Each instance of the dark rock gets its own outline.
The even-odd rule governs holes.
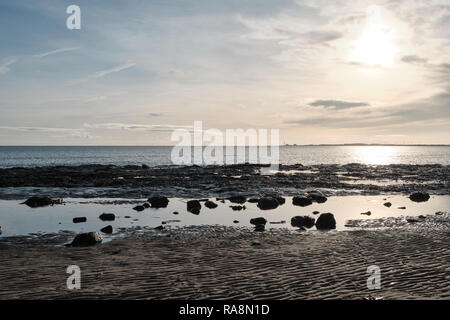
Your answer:
[[[212,201],[208,201],[210,200],[207,201],[204,203],[205,207],[210,208],[208,209],[213,209],[217,207],[218,205]]]
[[[264,198],[259,199],[257,206],[259,209],[264,210],[271,210],[277,208],[279,205],[278,199],[270,197],[266,197]]]
[[[238,220],[234,220],[234,221],[232,222],[236,224],[240,222]]]
[[[256,218],[252,218],[250,221],[251,224],[256,225],[264,225],[268,222],[267,221],[264,217],[258,217]]]
[[[312,213],[315,215],[319,214],[321,212],[317,211],[313,211]]]
[[[129,215],[125,216],[123,217],[125,218],[131,218],[131,216],[127,216]]]
[[[281,205],[285,204],[285,200],[286,202],[285,198],[281,197],[276,197],[274,198],[278,201],[279,205]]]
[[[336,222],[333,214],[331,213],[324,213],[320,215],[316,222],[316,227],[318,230],[335,229],[336,227]]]
[[[369,211],[361,213],[361,215],[365,215],[370,216],[371,215],[371,211]]]
[[[412,193],[409,198],[413,201],[416,202],[424,202],[429,200],[430,196],[428,193],[420,192],[414,192],[416,193]]]
[[[247,202],[252,203],[256,203],[260,200],[256,198],[250,198],[250,200],[249,198]]]
[[[388,202],[384,203],[384,206],[388,207],[388,208],[392,206],[392,203]]]
[[[440,215],[438,216],[444,215],[444,212],[438,211],[440,212],[436,212],[435,215]]]
[[[187,203],[187,211],[192,213],[195,214],[199,214],[200,212],[201,207],[201,203],[197,200],[189,200]]]
[[[76,217],[74,218],[73,219],[73,223],[82,223],[87,221],[87,218],[85,217]]]
[[[152,208],[166,208],[169,202],[169,199],[166,197],[157,196],[153,197],[150,197],[148,200],[149,204],[150,203]]]
[[[292,200],[293,205],[298,206],[299,206],[303,207],[308,206],[312,204],[312,200],[309,198],[301,196],[294,196]]]
[[[412,218],[406,218],[406,221],[409,223],[414,223],[421,222],[419,220]]]
[[[313,227],[315,223],[315,219],[307,216],[296,216],[291,219],[291,224],[293,227],[297,227],[299,228],[304,227],[309,228]]]
[[[232,196],[228,198],[229,201],[233,203],[242,204],[246,202],[247,198],[244,196]]]
[[[98,217],[103,221],[114,221],[115,219],[115,215],[112,213],[103,213]]]
[[[100,231],[104,233],[111,234],[113,231],[113,227],[110,225],[109,225],[105,227],[100,230]]]
[[[255,226],[254,231],[258,232],[262,232],[265,231],[265,225],[261,224],[259,224]]]
[[[404,206],[401,206],[397,207],[397,209],[405,210],[407,208]]]
[[[91,246],[100,243],[102,240],[102,236],[97,232],[88,232],[90,233],[85,233],[79,234],[75,237],[70,246],[75,247],[82,247]]]
[[[133,207],[133,211],[134,210],[139,212],[145,210],[145,207],[141,205],[140,205]]]
[[[236,205],[238,206],[230,206],[230,209],[231,207],[233,211],[239,211],[244,210],[247,208],[244,206]]]
[[[163,225],[160,225],[160,226],[153,228],[156,230],[164,230],[165,229]]]
[[[174,215],[178,215],[179,213],[176,211],[173,212]]]
[[[321,192],[317,190],[313,191],[308,192],[308,196],[311,200],[316,202],[319,203],[323,203],[327,201],[327,197]]]
[[[141,168],[144,169],[149,169],[150,167],[148,165],[144,164],[142,164]]]
[[[150,208],[150,204],[148,203],[144,203],[142,206],[145,208]]]
[[[28,206],[32,208],[42,207],[57,204],[62,204],[62,200],[54,200],[50,198],[46,197],[40,197],[35,196],[31,197],[21,204],[25,204]]]

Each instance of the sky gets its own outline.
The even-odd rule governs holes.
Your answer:
[[[450,0],[382,0],[378,1],[280,0],[168,0],[50,1],[0,0],[0,145],[172,145],[171,134],[176,129],[192,130],[194,121],[203,121],[203,129],[280,129],[280,143],[299,144],[379,143],[408,144],[450,144]],[[68,5],[77,4],[81,10],[81,28],[69,30],[66,25]]]

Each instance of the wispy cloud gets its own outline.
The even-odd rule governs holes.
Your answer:
[[[311,106],[321,106],[327,108],[343,109],[350,108],[365,106],[369,106],[369,104],[365,102],[352,102],[336,100],[317,100],[309,104]]]
[[[64,47],[66,48],[62,48],[50,51],[35,55],[33,55],[33,57],[38,58],[42,58],[47,56],[56,54],[66,52],[72,51],[80,49],[80,47]]]
[[[127,130],[150,131],[172,131],[176,129],[185,129],[189,130],[193,128],[192,124],[188,126],[184,125],[159,124],[157,125],[138,124],[122,123],[111,123],[91,124],[85,123],[83,127],[89,129],[100,129],[123,130]]]
[[[95,72],[96,73],[87,76],[87,77],[71,81],[68,83],[72,85],[82,83],[90,80],[91,79],[100,78],[105,76],[109,74],[115,73],[132,67],[136,65],[136,63],[132,62],[127,62],[127,63],[108,69]]]
[[[16,58],[12,58],[1,64],[0,65],[0,74],[5,74],[9,72],[10,70],[9,66],[17,62],[17,60]]]

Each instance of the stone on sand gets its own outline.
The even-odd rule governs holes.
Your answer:
[[[97,232],[88,232],[90,233],[85,233],[79,234],[75,237],[70,246],[75,247],[82,247],[91,246],[100,243],[102,240],[102,236]]]
[[[114,221],[115,219],[115,214],[111,213],[102,213],[99,217],[100,220],[105,221]]]

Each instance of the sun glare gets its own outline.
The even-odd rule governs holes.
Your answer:
[[[360,37],[355,44],[351,59],[352,61],[372,66],[390,67],[393,64],[396,48],[392,34],[390,32],[390,27],[388,22],[382,19],[380,7],[375,6],[371,6],[368,10],[369,13],[367,23]]]

